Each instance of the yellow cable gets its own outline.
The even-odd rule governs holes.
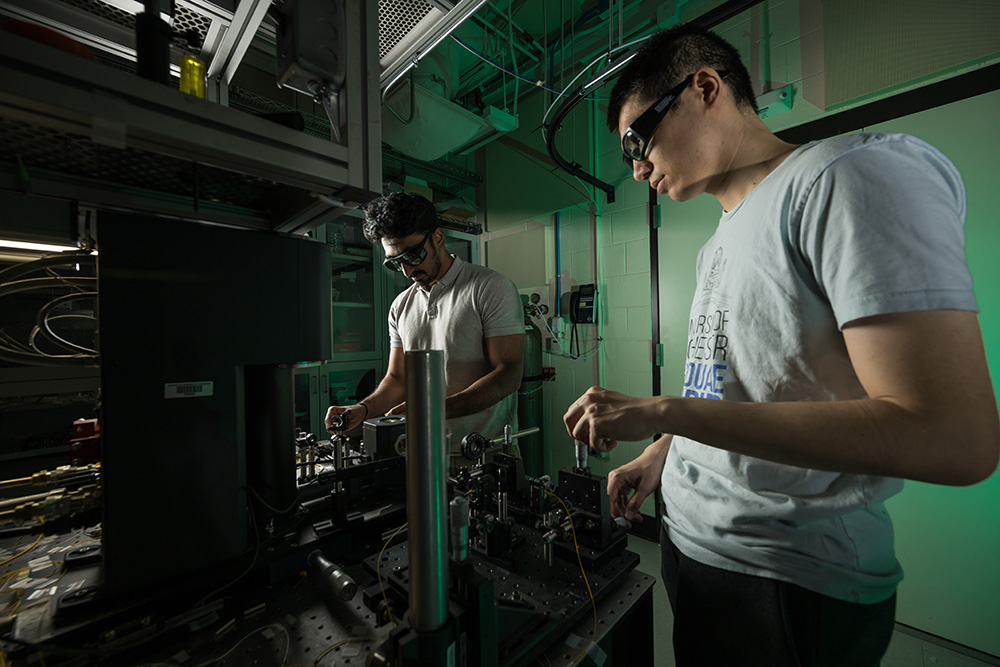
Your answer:
[[[318,664],[321,658],[334,649],[346,643],[363,641],[370,642],[374,642],[378,640],[373,637],[351,637],[339,641],[325,648],[315,659],[311,664],[311,667],[316,667]]]
[[[376,573],[383,599],[386,605],[386,609],[390,620],[395,626],[396,622],[393,618],[390,605],[389,605],[386,594],[380,574],[380,564],[385,550],[393,538],[409,524],[405,523],[397,529],[388,539],[379,554],[376,566]]]
[[[12,576],[18,573],[31,569],[29,565],[9,572],[2,575],[0,575],[0,579],[4,579],[8,577]]]
[[[41,533],[31,545],[21,552],[13,556],[2,562],[0,562],[0,566],[4,565],[16,559],[25,554],[37,545],[40,540],[42,536]]]
[[[598,620],[595,600],[583,566],[575,531],[575,527],[571,518],[569,509],[562,499],[555,494],[548,491],[544,491],[546,495],[554,497],[562,506],[565,511],[570,522],[574,543],[579,565],[591,600],[594,616],[594,629],[592,635],[591,644],[596,642]],[[589,643],[580,654],[573,660],[573,664],[578,664],[590,647]]]
[[[5,612],[3,616],[12,616],[16,613],[20,606],[23,600],[23,597],[19,598],[10,610]]]
[[[88,538],[76,542],[70,545],[66,548],[71,548],[74,546],[84,543],[98,540],[98,538]]]

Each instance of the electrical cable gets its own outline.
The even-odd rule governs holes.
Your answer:
[[[516,118],[517,116],[520,76],[516,61],[516,57],[513,40],[513,25],[512,4],[513,0],[508,0],[508,33],[511,62],[515,73],[515,84],[513,114]]]
[[[56,272],[53,268],[50,267],[45,270],[46,276],[57,279],[61,280],[66,277]],[[69,288],[76,290],[83,291],[82,289],[69,283],[65,285]]]
[[[28,477],[14,478],[6,480],[0,480],[0,489],[22,486],[26,486],[32,484],[32,476],[26,476]]]
[[[564,354],[574,360],[585,360],[591,358],[600,350],[603,344],[603,338],[599,336],[597,339],[597,345],[582,355],[575,355],[564,347],[560,339],[542,315],[536,304],[529,304],[530,315],[541,321]],[[571,342],[571,350],[572,348],[572,340]]]
[[[96,649],[88,649],[70,648],[25,641],[8,635],[0,637],[0,641],[5,641],[29,648],[43,650],[60,655],[92,657],[104,657],[128,650],[149,642],[178,627],[190,618],[190,614],[209,599],[238,582],[250,572],[256,563],[259,554],[260,540],[256,530],[252,504],[248,504],[250,524],[253,529],[255,538],[254,555],[249,567],[236,578],[202,598],[185,613],[175,618],[154,634],[142,637],[137,641],[122,640],[122,644],[112,648]]]
[[[650,34],[609,50],[607,53],[603,53],[594,59],[559,92],[557,97],[548,108],[543,116],[542,123],[544,126],[549,116],[559,97],[567,97],[566,91],[584,74],[597,63],[603,59],[607,58],[610,64],[612,54],[625,50],[650,38],[653,34]],[[603,98],[594,98],[598,100]],[[592,93],[586,97],[594,94]]]
[[[282,667],[286,664],[290,648],[291,640],[290,636],[286,628],[278,622],[260,627],[250,632],[242,638],[225,653],[218,657],[199,664],[195,667],[205,667],[217,663],[224,663],[227,657],[235,651],[241,644],[254,635],[270,628],[276,628],[284,635],[286,640],[285,653],[281,663]]]
[[[344,644],[352,642],[359,642],[363,641],[368,642],[375,642],[378,640],[373,637],[350,637],[339,641],[327,647],[317,655],[317,656],[311,664],[310,667],[317,667],[320,660],[322,658],[331,651]]]
[[[592,604],[594,619],[594,626],[590,644],[573,660],[573,664],[579,664],[579,662],[587,653],[591,645],[596,644],[598,620],[595,599],[583,565],[575,530],[575,529],[569,509],[565,502],[557,495],[545,489],[544,494],[554,497],[562,506],[567,515],[573,536],[574,546],[583,578]]]
[[[290,513],[293,510],[298,508],[302,493],[299,493],[296,498],[288,508],[284,510],[279,510],[273,507],[265,501],[255,489],[249,486],[248,488],[254,498],[267,509],[276,514],[282,515]]]
[[[558,91],[545,85],[541,80],[532,80],[515,73],[501,64],[494,61],[484,54],[470,46],[454,35],[451,35],[451,38],[465,49],[485,62],[500,70],[518,78],[523,81],[558,95]]]
[[[41,278],[30,278],[0,283],[0,296],[5,296],[30,290],[64,286],[67,283],[80,287],[97,282],[97,277],[81,277],[68,278],[64,277],[57,279],[49,277]],[[81,285],[75,285],[78,281]]]
[[[7,559],[0,563],[0,567],[22,556],[30,551],[38,544],[42,537],[41,533],[32,544],[28,547],[19,553]]]
[[[49,356],[38,354],[25,354],[0,347],[0,360],[21,364],[44,366],[95,366],[98,358],[94,355],[57,355]]]
[[[387,540],[379,554],[376,564],[376,574],[382,595],[390,621],[395,625],[396,622],[392,615],[391,608],[389,604],[381,576],[380,575],[380,564],[385,550],[394,537],[408,525],[408,521],[398,528]]]
[[[0,329],[0,339],[8,345],[13,346],[20,349],[14,351],[25,353],[33,353],[30,347],[27,346],[17,340],[12,336],[8,334],[2,329]]]
[[[65,355],[53,355],[40,350],[35,341],[39,333],[55,344],[63,347],[69,351],[74,351],[79,350],[78,354],[94,357],[100,355],[97,350],[76,345],[63,339],[53,332],[47,325],[49,320],[55,320],[72,318],[75,319],[87,319],[96,321],[95,317],[87,315],[73,313],[46,317],[45,321],[46,329],[36,325],[29,334],[29,343],[36,354],[46,357],[57,357]],[[57,338],[59,342],[55,342]]]
[[[56,319],[49,317],[51,311],[63,304],[80,300],[95,300],[98,292],[77,292],[57,297],[51,300],[39,310],[36,321],[37,326],[45,337],[58,346],[71,352],[90,354],[97,354],[97,350],[81,346],[66,340],[54,333],[48,323],[50,319]],[[95,318],[81,314],[75,314],[71,316],[82,317],[89,317],[96,320]]]
[[[96,260],[95,256],[89,253],[74,253],[63,253],[16,265],[0,271],[0,297],[32,290],[58,288],[87,289],[92,292],[97,279],[89,276],[61,276],[57,274],[38,278],[20,278],[25,275],[44,269],[51,273],[51,267]],[[0,343],[0,359],[20,364],[57,366],[66,365],[93,365],[98,359],[96,351],[88,348],[69,348],[75,354],[61,355],[44,353],[33,345],[37,331],[32,331],[27,350],[21,343],[13,344],[9,334],[4,333],[2,339],[7,345]],[[53,308],[67,301],[82,298],[77,293],[56,299],[57,303],[49,302],[48,307]],[[65,347],[75,345],[68,341],[64,341],[49,330],[44,332],[47,337],[48,333],[63,343],[52,340],[56,344]],[[44,315],[39,325],[41,330],[47,329]]]
[[[15,278],[49,267],[74,265],[78,263],[95,262],[97,256],[88,251],[60,253],[44,256],[39,259],[14,265],[0,271],[0,285]]]

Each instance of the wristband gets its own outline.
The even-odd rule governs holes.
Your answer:
[[[366,420],[369,413],[369,411],[368,406],[363,402],[356,404],[364,407],[365,411],[365,414],[361,421],[362,421],[362,423]]]

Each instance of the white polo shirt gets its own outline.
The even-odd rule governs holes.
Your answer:
[[[390,308],[388,318],[390,346],[405,350],[444,350],[445,359],[446,395],[458,393],[492,371],[485,353],[485,338],[525,333],[523,308],[516,288],[508,278],[491,269],[468,263],[455,256],[453,263],[439,281],[428,290],[415,283],[397,296]],[[471,432],[476,432],[488,438],[501,437],[505,423],[517,430],[517,395],[515,391],[496,404],[478,413],[448,420],[446,425],[451,434],[453,456],[458,454],[462,437]]]

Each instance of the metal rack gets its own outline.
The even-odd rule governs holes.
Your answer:
[[[127,65],[135,59],[133,21],[139,3],[128,0],[100,1],[2,0],[0,13],[51,27],[76,38],[108,60],[126,64],[118,68],[80,58],[7,33],[0,44],[0,75],[6,83],[0,94],[0,160],[7,163],[0,173],[0,188],[92,204],[194,218],[286,232],[305,232],[381,194],[378,80],[366,65],[377,58],[376,20],[366,2],[346,3],[347,20],[364,28],[344,37],[344,58],[350,64],[340,111],[345,129],[342,144],[304,134],[218,103],[228,96],[228,82],[257,31],[268,32],[261,24],[269,2],[242,1],[236,11],[210,2],[178,0],[178,15],[204,42],[200,53],[208,66],[210,99],[199,99],[130,74]],[[175,40],[174,50],[188,46]]]

